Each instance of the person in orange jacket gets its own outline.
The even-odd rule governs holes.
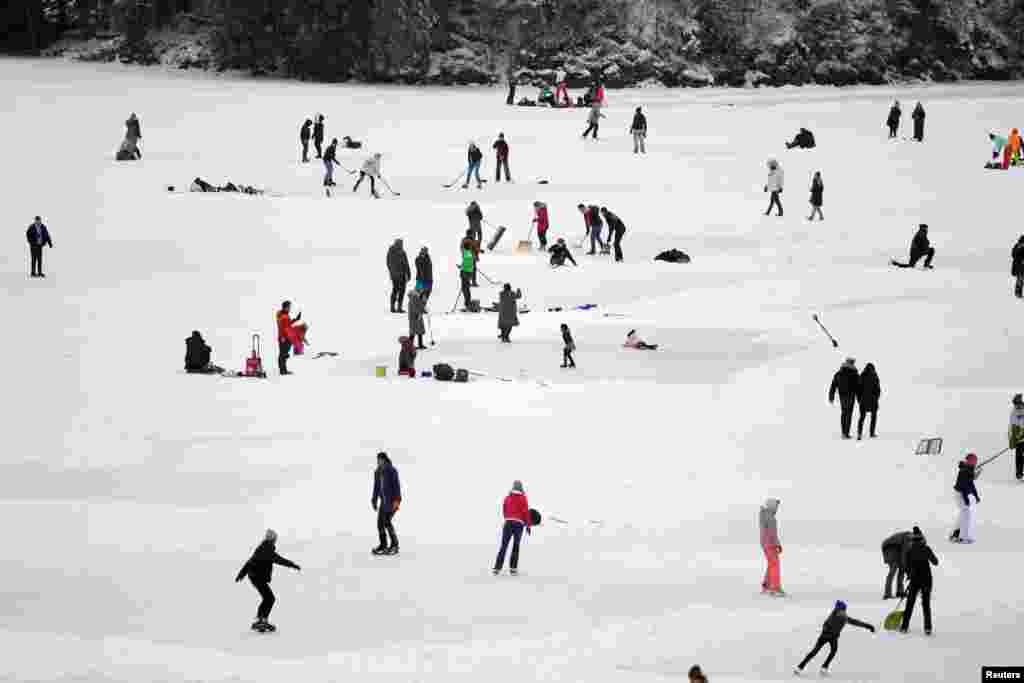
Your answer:
[[[1008,142],[1008,146],[1010,150],[1010,160],[1011,164],[1021,159],[1022,143],[1022,139],[1018,129],[1014,127],[1011,131]]]
[[[292,345],[291,335],[293,334],[291,330],[293,323],[301,320],[301,313],[294,319],[290,318],[291,302],[287,300],[282,303],[281,308],[276,315],[279,348],[278,363],[279,371],[281,375],[286,375],[293,374],[287,370],[287,361]]]
[[[497,575],[501,572],[508,547],[511,540],[512,548],[510,563],[510,573],[515,576],[518,572],[519,549],[524,529],[530,535],[531,519],[529,504],[521,481],[515,479],[511,491],[504,499],[502,509],[504,520],[501,543],[492,574]]]

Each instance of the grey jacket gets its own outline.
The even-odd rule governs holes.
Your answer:
[[[517,300],[521,298],[521,290],[516,290],[515,292],[503,290],[500,294],[499,302],[498,325],[499,328],[510,328],[519,325],[517,307]]]
[[[779,503],[779,499],[767,499],[765,503],[760,509],[759,514],[760,542],[762,546],[770,546],[781,545],[778,533],[778,529],[776,515]]]
[[[411,290],[408,297],[409,336],[426,334],[423,317],[425,309],[425,305],[421,295],[415,290]]]

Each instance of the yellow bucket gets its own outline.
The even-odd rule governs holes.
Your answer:
[[[377,378],[382,378],[386,377],[386,366],[376,366],[375,370],[375,374]]]

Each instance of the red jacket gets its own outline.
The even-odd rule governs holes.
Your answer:
[[[534,221],[537,225],[538,233],[543,233],[548,230],[549,226],[548,210],[546,206],[542,206],[535,209],[535,217]]]
[[[289,329],[293,321],[292,320],[287,312],[282,309],[277,312],[276,317],[278,332],[278,341],[281,342],[289,339]]]
[[[508,494],[504,500],[503,505],[503,513],[505,521],[518,521],[529,527],[531,522],[528,501],[525,493],[514,491]]]

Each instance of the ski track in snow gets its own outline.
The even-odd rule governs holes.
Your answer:
[[[0,566],[0,681],[451,681],[681,681],[696,662],[717,682],[789,680],[836,598],[848,601],[851,615],[878,625],[896,604],[882,601],[882,538],[919,523],[940,558],[933,601],[936,636],[924,639],[918,607],[911,636],[845,631],[831,677],[839,681],[976,681],[981,665],[1012,663],[1024,603],[1019,587],[1020,489],[1005,455],[981,476],[978,544],[949,546],[955,460],[970,449],[985,457],[1003,447],[1022,329],[1009,275],[1009,250],[1021,231],[1008,216],[1024,172],[987,172],[988,132],[1020,127],[1024,84],[986,84],[840,89],[612,91],[598,142],[580,140],[585,112],[505,107],[502,89],[316,85],[104,65],[3,59],[0,122],[8,134],[5,215],[11,238],[0,258],[9,321],[19,327],[0,341],[9,363],[0,494],[7,522]],[[410,258],[429,245],[435,272],[431,326],[438,345],[421,354],[420,367],[443,361],[489,375],[466,385],[372,377],[375,365],[394,367],[405,318],[388,315],[385,250],[403,236]],[[457,293],[456,250],[471,197],[508,234],[480,266],[492,279],[523,288],[527,307],[509,345],[497,344],[495,315],[447,315]],[[264,365],[275,368],[273,311],[287,297],[311,324],[311,354],[291,361],[296,376],[256,381],[187,376],[179,370],[185,336],[199,328],[222,366],[240,369],[252,331],[264,334]],[[626,263],[574,253],[581,267],[551,270],[542,255],[513,252],[528,232],[535,198],[550,205],[552,237],[575,243],[583,233],[577,202],[604,204],[624,218]],[[384,174],[402,198],[353,196],[342,173],[334,198],[323,198],[320,165],[297,163],[299,122],[324,111],[329,136],[352,135],[367,147],[340,159],[348,169],[380,150]],[[883,387],[878,440],[842,444],[825,391],[844,356],[877,364]],[[280,532],[279,552],[304,568],[274,572],[276,634],[248,631],[257,595],[232,578],[268,526]],[[517,477],[548,521],[524,542],[520,577],[490,577],[504,492]],[[374,453],[387,449],[402,474],[401,556],[371,558],[376,522],[369,504]],[[785,600],[762,597],[756,508],[766,496],[779,496]],[[488,183],[483,191],[439,188],[462,167],[469,137],[482,144],[485,173],[494,173],[490,145],[500,130],[510,141],[514,185]],[[883,122],[892,98],[927,108],[926,144],[886,140]],[[28,280],[21,232],[40,212],[57,246],[44,254],[48,279]],[[934,272],[894,270],[919,222],[928,223],[937,253]],[[777,157],[786,171],[785,218],[764,218],[764,161]],[[266,197],[177,194],[196,176],[272,189]],[[111,160],[129,111],[141,116],[144,161],[121,165]],[[643,104],[651,127],[647,156],[634,157],[627,131],[634,106]],[[823,171],[826,222],[806,223],[808,185],[814,170]],[[573,329],[578,371],[560,370],[560,322]],[[781,146],[802,124],[816,133],[818,149],[789,152]],[[663,349],[646,354],[620,348],[630,327]],[[694,257],[690,265],[653,264],[653,255],[674,246]],[[943,456],[913,456],[918,438],[944,436]],[[834,351],[810,317],[816,312],[841,343]],[[497,298],[496,286],[473,290],[486,305]],[[591,303],[597,310],[546,312]]]

